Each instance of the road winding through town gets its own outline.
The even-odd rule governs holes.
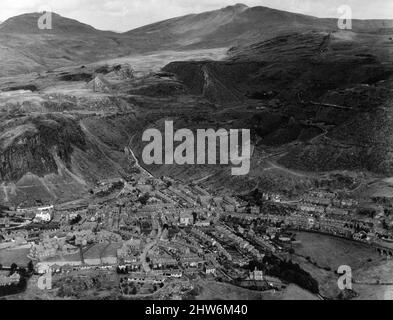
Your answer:
[[[158,229],[157,235],[156,235],[155,239],[146,245],[140,257],[140,258],[144,271],[147,273],[151,271],[151,269],[148,262],[146,260],[147,256],[149,252],[153,247],[157,245],[158,241],[159,241],[162,234],[162,229],[161,225],[159,221],[157,221]]]

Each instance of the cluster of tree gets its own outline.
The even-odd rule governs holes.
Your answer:
[[[256,189],[249,193],[250,194],[240,196],[241,199],[247,202],[248,202],[249,205],[253,205],[262,206],[264,202],[263,197],[263,193],[258,189]]]
[[[17,272],[22,276],[26,278],[27,278],[31,277],[34,273],[34,265],[32,261],[30,260],[27,266],[27,268],[21,267],[17,267],[19,266],[15,263],[12,263],[9,269],[10,270],[9,274],[10,276]],[[0,270],[4,269],[3,268],[2,264],[0,264]]]
[[[134,286],[130,287],[127,285],[123,287],[123,293],[126,295],[136,295],[137,293],[137,288]]]
[[[86,278],[77,276],[70,276],[60,279],[56,283],[56,285],[59,289],[57,293],[57,297],[74,297],[78,299],[84,299],[87,297],[91,298],[91,294],[97,294],[100,292],[107,292],[112,290],[112,284],[109,280],[109,276],[105,274],[99,274],[101,275],[90,276]]]
[[[20,274],[20,279],[18,283],[14,283],[6,286],[0,286],[0,297],[16,294],[23,292],[26,290],[27,284],[28,279],[34,274],[34,266],[32,262],[33,261],[29,261],[27,268],[18,268],[18,265],[15,263],[11,264],[9,271],[9,276],[11,276],[16,273]],[[3,270],[3,267],[1,263],[0,266],[0,270]]]
[[[123,277],[120,281],[120,288],[124,295],[135,295],[139,293],[143,287],[143,294],[147,294],[145,293],[151,294],[164,287],[164,283],[155,284],[148,287],[144,287],[143,285],[132,282],[130,283],[125,279]]]
[[[143,194],[143,195],[139,197],[139,200],[142,205],[146,205],[149,199],[150,199],[150,194],[148,193],[147,193]]]
[[[26,278],[21,276],[20,281],[17,283],[6,286],[0,286],[0,297],[17,294],[25,291],[26,290],[27,282]]]
[[[183,300],[188,300],[186,301],[192,300],[196,300],[196,298],[200,293],[200,288],[198,287],[194,287],[194,288],[188,291],[184,294]]]
[[[254,270],[256,266],[260,270],[262,270],[268,275],[276,277],[281,279],[289,283],[293,283],[299,286],[304,289],[309,291],[315,294],[319,294],[319,285],[317,281],[307,272],[302,269],[299,265],[290,261],[284,261],[272,255],[270,256],[265,256],[262,262],[258,262],[254,261],[249,264],[250,270]]]
[[[129,273],[129,269],[127,265],[125,268],[120,268],[119,265],[116,269],[117,274],[127,274]]]
[[[337,298],[339,300],[350,300],[359,296],[355,291],[348,289],[344,289],[346,290],[341,291]]]
[[[70,225],[74,225],[79,223],[82,219],[82,216],[78,214],[74,219],[70,220]]]

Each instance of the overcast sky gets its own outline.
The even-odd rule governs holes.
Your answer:
[[[23,13],[50,10],[67,17],[76,19],[82,22],[87,23],[99,29],[119,31],[125,31],[154,22],[191,13],[197,13],[210,10],[214,10],[241,2],[249,6],[264,6],[321,17],[338,17],[337,8],[343,5],[351,6],[354,18],[365,19],[373,18],[382,19],[393,19],[393,0],[246,0],[242,1],[238,0],[0,0],[0,22],[8,18]]]

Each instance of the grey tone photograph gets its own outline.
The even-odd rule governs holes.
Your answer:
[[[244,4],[233,0],[0,0],[0,300],[106,300],[149,301],[144,314],[179,317],[183,309],[154,305],[151,301],[212,301],[203,314],[247,315],[247,300],[393,300],[393,0],[244,0]],[[191,308],[191,316],[203,310]],[[237,301],[228,306],[224,301]]]

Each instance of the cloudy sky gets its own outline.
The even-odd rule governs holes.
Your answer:
[[[28,12],[47,11],[52,11],[91,25],[99,29],[119,31],[125,31],[154,22],[177,16],[217,9],[240,2],[250,6],[264,6],[322,17],[338,17],[337,8],[343,5],[351,6],[354,18],[365,19],[371,18],[386,19],[393,19],[393,0],[243,0],[123,0],[0,0],[0,21],[4,21],[9,17]]]

